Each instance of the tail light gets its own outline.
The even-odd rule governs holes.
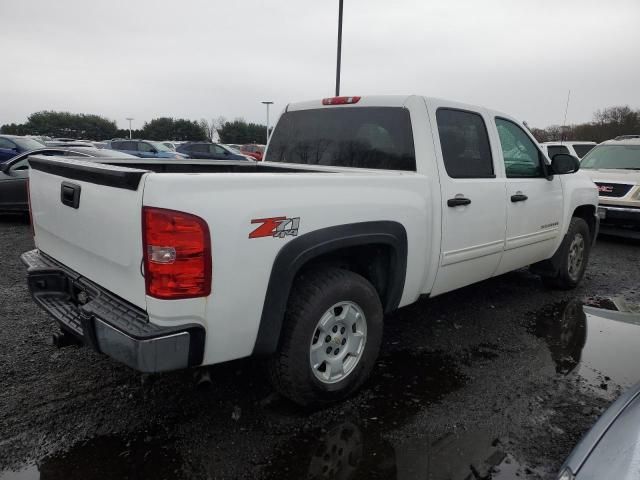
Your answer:
[[[361,98],[360,96],[354,96],[350,97],[342,96],[334,97],[325,98],[321,101],[323,105],[335,105],[354,104],[358,102]]]
[[[182,299],[208,296],[211,291],[211,281],[212,267],[210,234],[206,222],[200,217],[182,212],[150,207],[142,207],[143,253],[146,290],[147,295],[161,299]]]
[[[34,221],[32,211],[30,193],[30,183],[28,177],[26,180],[27,195],[28,207],[29,219],[32,236],[33,237],[35,237]]]

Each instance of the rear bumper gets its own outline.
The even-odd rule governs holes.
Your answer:
[[[191,324],[172,327],[162,327],[149,322],[146,312],[107,291],[36,249],[25,253],[20,257],[27,268],[28,285],[34,301],[57,321],[63,330],[75,336],[85,344],[141,372],[156,372],[174,370],[200,365],[203,360],[205,332],[201,325]]]

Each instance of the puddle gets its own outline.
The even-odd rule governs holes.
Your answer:
[[[373,435],[369,429],[345,420],[329,428],[297,436],[291,440],[289,449],[283,450],[279,456],[271,462],[267,470],[267,479],[339,479],[348,480],[380,479],[413,480],[421,479],[438,480],[471,480],[476,479],[511,480],[517,478],[543,478],[543,474],[517,462],[513,456],[506,452],[505,446],[490,432],[479,429],[459,432],[449,432],[438,436],[426,435],[400,441]]]
[[[457,360],[440,352],[426,352],[398,351],[379,360],[364,391],[365,401],[358,402],[360,410],[364,417],[378,423],[399,424],[421,409],[423,405],[437,401],[445,395],[459,388],[465,383],[466,379],[456,368]]]
[[[30,465],[18,471],[8,471],[0,472],[0,480],[118,480],[129,478],[175,479],[180,476],[182,461],[180,457],[165,440],[150,435],[127,439],[111,436],[100,437],[75,445],[66,453],[43,458],[35,465]]]
[[[576,300],[554,306],[552,309],[537,316],[533,331],[538,336],[546,340],[558,373],[562,375],[577,375],[597,389],[608,390],[617,386],[624,388],[640,381],[640,372],[637,368],[638,353],[640,349],[640,306],[628,303],[623,298],[613,297],[611,298],[591,298],[583,302]]]
[[[542,475],[519,463],[507,451],[495,432],[479,429],[453,431],[438,435],[426,433],[417,437],[397,440],[390,433],[395,431],[422,409],[462,386],[466,380],[456,369],[456,361],[447,355],[437,352],[417,354],[403,351],[381,359],[378,363],[368,387],[356,404],[356,410],[342,420],[298,434],[281,446],[265,468],[266,477],[270,479],[339,479],[343,480],[386,479],[409,480],[423,479],[438,480],[458,479],[463,480],[484,479],[543,478]],[[482,358],[494,358],[493,346],[487,345],[470,354]]]

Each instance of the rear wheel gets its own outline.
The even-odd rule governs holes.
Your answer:
[[[571,289],[576,287],[580,282],[585,272],[589,257],[590,251],[591,241],[589,228],[584,219],[577,217],[572,217],[565,241],[561,246],[562,251],[561,264],[557,275],[553,277],[543,276],[542,280],[545,285],[551,288],[564,289]]]
[[[381,304],[376,290],[364,277],[350,271],[334,268],[328,268],[305,273],[298,278],[290,297],[278,350],[271,362],[271,376],[274,386],[281,394],[302,405],[309,405],[327,403],[344,398],[361,386],[370,373],[378,354],[383,331],[383,313]]]

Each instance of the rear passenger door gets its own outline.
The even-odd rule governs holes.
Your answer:
[[[507,227],[504,254],[498,270],[498,274],[520,268],[550,257],[554,252],[560,235],[563,210],[563,195],[561,182],[558,176],[547,178],[547,167],[542,153],[533,139],[518,123],[506,118],[496,117],[495,122],[501,148],[501,156],[504,163],[506,182]]]
[[[432,292],[433,295],[449,291],[491,277],[498,267],[503,251],[506,220],[505,191],[504,178],[496,174],[496,156],[490,144],[487,125],[490,120],[484,112],[465,110],[444,105],[434,105],[430,109],[431,123],[438,126],[434,129],[442,202],[442,236],[440,264]]]

